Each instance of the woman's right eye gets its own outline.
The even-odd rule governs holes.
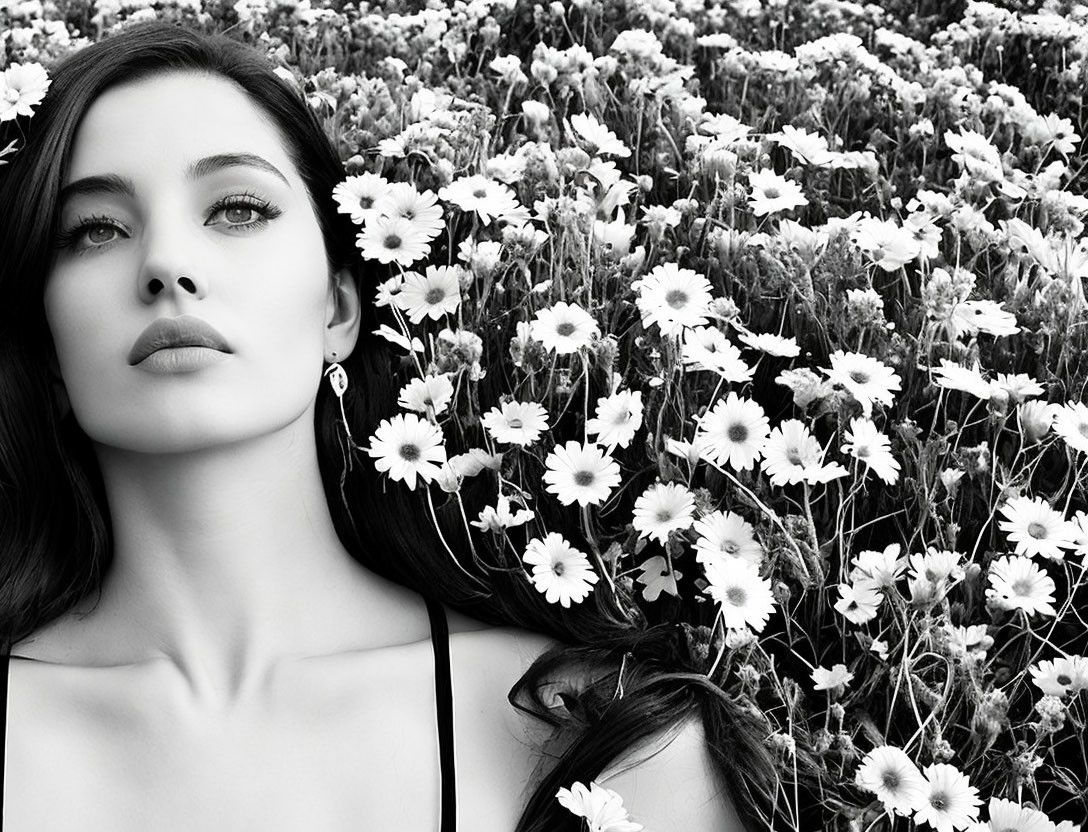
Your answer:
[[[116,222],[104,217],[89,217],[79,219],[74,227],[59,234],[56,247],[60,249],[71,249],[78,253],[91,249],[105,248],[117,240],[124,231]]]

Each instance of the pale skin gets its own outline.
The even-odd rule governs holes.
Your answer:
[[[68,399],[94,446],[108,495],[115,558],[98,603],[82,605],[15,646],[11,665],[4,801],[6,830],[263,830],[393,830],[434,832],[439,816],[433,666],[427,614],[419,596],[364,569],[346,552],[334,531],[318,469],[313,422],[323,362],[349,355],[359,334],[360,295],[349,273],[331,274],[306,188],[273,125],[239,88],[220,77],[174,73],[113,88],[95,102],[79,129],[66,184],[102,174],[125,178],[133,194],[95,192],[76,196],[62,210],[62,229],[99,217],[57,261],[46,287],[46,308]],[[526,632],[491,628],[450,612],[460,830],[511,832],[533,782],[548,729],[508,706],[506,693],[549,641]],[[621,793],[633,817],[651,830],[743,830],[716,777],[694,722],[653,744],[665,750],[643,762],[619,761],[600,781]],[[233,350],[189,372],[152,373],[128,363],[129,348],[148,323],[182,314],[198,316],[219,330]],[[254,195],[280,212],[263,224],[244,204],[211,212],[216,201],[240,194]],[[244,153],[268,164],[232,162],[190,177],[195,162]]]

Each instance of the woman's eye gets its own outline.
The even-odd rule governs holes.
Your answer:
[[[278,217],[281,213],[276,207],[256,197],[251,197],[245,200],[229,199],[223,200],[212,207],[210,216],[206,225],[223,225],[230,228],[254,229],[265,225],[269,220]],[[212,221],[218,217],[222,218],[220,222]]]
[[[126,232],[112,221],[105,217],[95,217],[80,218],[74,227],[59,234],[56,243],[57,249],[67,249],[79,254],[89,250],[107,248],[120,239]]]
[[[259,218],[255,208],[244,206],[236,206],[224,209],[223,213],[224,217],[229,224],[238,225],[251,224]]]
[[[116,227],[105,225],[94,225],[85,229],[86,240],[93,245],[101,245],[112,241],[114,236],[117,232]]]

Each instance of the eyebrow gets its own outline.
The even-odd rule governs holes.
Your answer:
[[[247,153],[226,153],[205,157],[191,164],[186,171],[186,179],[190,181],[208,176],[219,171],[234,167],[251,167],[274,175],[290,187],[286,178],[274,165],[258,155]],[[59,196],[59,204],[62,205],[70,199],[79,195],[114,194],[135,198],[135,187],[131,179],[115,174],[105,174],[82,178],[71,183],[62,189]]]

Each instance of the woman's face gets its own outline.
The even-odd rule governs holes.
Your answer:
[[[305,417],[312,426],[312,409],[336,309],[322,234],[305,186],[273,124],[239,87],[224,78],[192,73],[172,73],[114,87],[93,102],[78,130],[60,204],[60,246],[46,284],[45,310],[71,406],[83,430],[97,443],[135,451],[168,452],[195,450],[273,432]]]

